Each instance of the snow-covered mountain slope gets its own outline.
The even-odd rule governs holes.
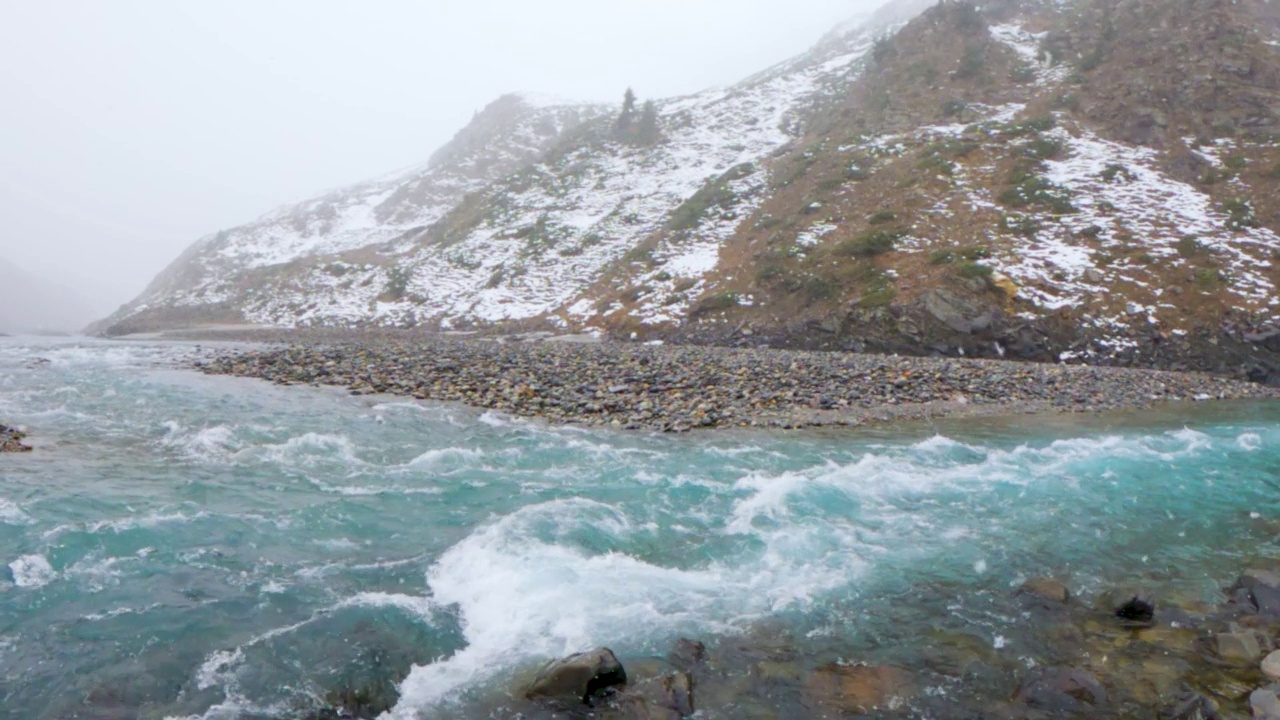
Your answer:
[[[117,332],[203,322],[248,322],[277,325],[540,326],[720,341],[1156,363],[1237,364],[1280,324],[1280,141],[1280,18],[1267,0],[997,0],[984,4],[914,0],[892,4],[863,24],[833,30],[808,53],[727,88],[657,102],[650,132],[618,127],[619,109],[505,97],[484,111],[425,167],[334,192],[200,241],[144,294],[104,324]],[[1223,339],[1235,355],[1197,354],[1209,338]]]
[[[328,267],[327,277],[335,277],[346,264],[331,265],[346,254],[366,255],[376,264],[386,263],[382,245],[431,226],[471,194],[540,158],[578,128],[609,110],[605,107],[559,102],[529,95],[515,94],[501,97],[479,112],[470,124],[423,165],[327,193],[316,198],[272,211],[255,222],[203,237],[164,271],[140,297],[122,308],[104,324],[136,327],[181,325],[211,321],[261,321],[272,296],[305,286],[308,271]],[[303,317],[277,321],[301,322]]]

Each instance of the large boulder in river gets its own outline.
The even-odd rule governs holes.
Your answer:
[[[626,684],[627,678],[624,668],[613,652],[607,648],[599,648],[549,662],[540,670],[525,694],[529,699],[540,698],[576,701],[586,703],[595,695],[612,687]]]

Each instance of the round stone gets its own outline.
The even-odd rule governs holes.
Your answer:
[[[1267,677],[1273,681],[1280,681],[1280,650],[1269,653],[1261,662],[1261,670]]]

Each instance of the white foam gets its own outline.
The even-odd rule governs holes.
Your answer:
[[[623,542],[629,535],[650,532],[650,522],[633,524],[611,505],[574,497],[529,506],[479,529],[446,552],[427,574],[435,604],[457,607],[468,646],[446,660],[415,668],[401,686],[402,699],[391,717],[411,718],[448,700],[469,685],[512,670],[513,665],[566,654],[597,644],[692,628],[703,631],[731,631],[777,610],[806,603],[822,590],[849,582],[862,568],[851,539],[824,537],[829,553],[798,538],[792,527],[761,534],[767,549],[749,559],[691,568],[665,567],[617,552],[584,549],[573,539],[583,532],[592,536],[589,547]],[[803,528],[798,535],[811,540],[813,532]]]
[[[53,581],[57,577],[57,573],[46,558],[41,555],[23,555],[22,556],[8,564],[14,579],[14,583],[17,587],[33,589],[42,587]]]
[[[1262,440],[1259,434],[1251,432],[1246,432],[1239,435],[1236,440],[1237,445],[1241,448],[1247,451],[1256,451],[1260,449],[1262,445]]]
[[[408,466],[427,466],[440,464],[446,461],[463,461],[484,458],[484,453],[478,449],[455,447],[428,450],[419,455],[409,462]]]
[[[4,498],[0,498],[0,523],[15,525],[25,525],[31,522],[30,516],[25,513],[20,506],[13,502]]]

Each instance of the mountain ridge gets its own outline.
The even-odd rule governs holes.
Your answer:
[[[1280,142],[1280,17],[1266,1],[1000,0],[982,7],[950,1],[893,3],[855,31],[832,31],[811,50],[726,88],[655,102],[658,136],[642,143],[620,130],[617,107],[543,105],[504,95],[432,157],[426,178],[407,174],[387,185],[358,184],[250,225],[244,242],[205,239],[174,265],[173,281],[154,287],[97,328],[114,333],[184,324],[200,317],[284,325],[593,330],[629,337],[932,354],[966,354],[1275,373],[1277,349],[1254,340],[1280,330],[1277,292]]]

